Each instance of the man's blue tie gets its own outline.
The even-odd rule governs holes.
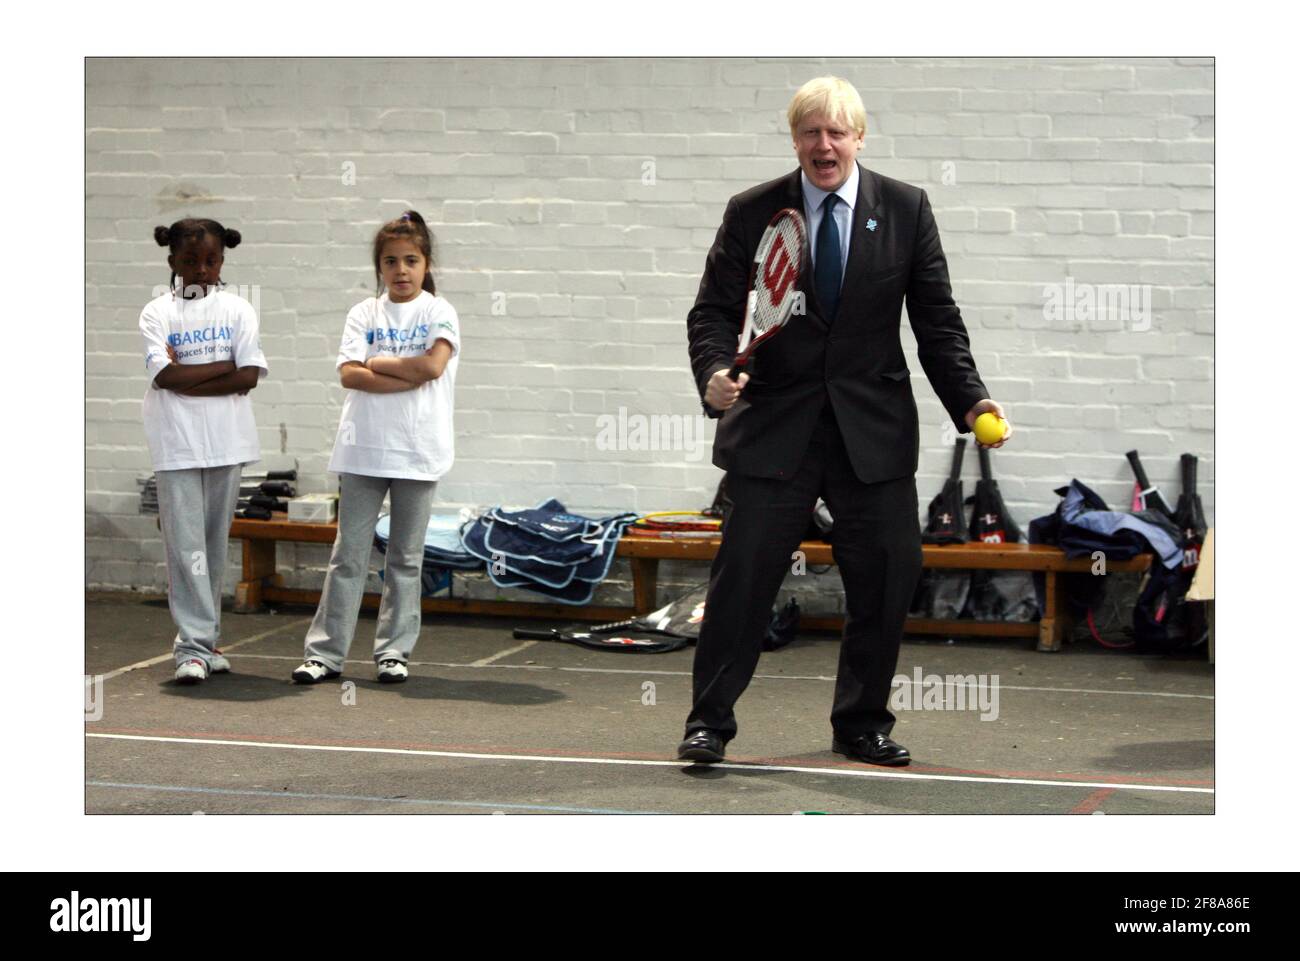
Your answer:
[[[836,203],[840,198],[834,193],[827,195],[823,203],[823,213],[817,236],[817,254],[814,269],[815,288],[826,319],[834,318],[840,294],[842,274],[840,237],[833,214]]]

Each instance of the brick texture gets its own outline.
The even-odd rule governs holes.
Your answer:
[[[783,108],[805,78],[832,72],[856,83],[869,109],[863,165],[926,188],[933,204],[977,361],[994,397],[1007,405],[1018,435],[993,463],[1020,524],[1054,507],[1053,488],[1077,476],[1121,506],[1132,485],[1122,452],[1138,447],[1154,480],[1175,497],[1179,453],[1197,453],[1206,512],[1213,517],[1213,64],[1196,60],[381,60],[89,60],[87,68],[87,586],[162,590],[167,582],[155,519],[138,515],[136,477],[150,470],[139,414],[146,384],[136,323],[140,309],[169,272],[151,229],[185,215],[212,216],[242,231],[245,243],[226,259],[227,283],[257,287],[271,377],[253,394],[264,456],[277,463],[298,460],[303,492],[335,489],[325,469],[343,395],[331,368],[346,309],[374,289],[367,248],[376,225],[412,205],[433,225],[440,246],[439,287],[461,314],[464,356],[458,386],[458,457],[437,498],[446,505],[529,504],[554,495],[581,512],[704,507],[720,476],[708,461],[712,424],[687,433],[703,450],[601,449],[601,416],[694,417],[699,409],[687,363],[684,321],[727,197],[794,168]],[[906,331],[922,431],[921,506],[940,486],[953,433],[922,374]],[[326,551],[305,547],[280,551],[289,583],[319,585]],[[786,581],[816,609],[840,610],[837,577],[811,575]],[[626,565],[618,563],[596,600],[615,604],[631,596]],[[664,583],[702,581],[700,565],[665,565]],[[485,579],[470,580],[469,594],[496,595]]]

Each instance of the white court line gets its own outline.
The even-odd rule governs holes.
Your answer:
[[[167,743],[178,743],[294,750],[438,757],[461,759],[683,768],[683,761],[538,755],[495,754],[417,749],[286,743],[216,739],[102,733],[85,735],[91,738]],[[893,771],[758,764],[718,763],[709,766],[720,769],[746,771],[765,771],[904,780],[919,780],[1075,788],[1107,788],[1121,790],[1214,794],[1214,788],[1167,785],[1142,785],[1125,783],[1048,780],[911,773]]]
[[[309,623],[312,618],[303,618],[298,620],[281,624],[272,629],[227,645],[222,645],[221,649],[223,654],[243,646],[266,638],[287,627],[298,626]],[[172,651],[164,654],[117,669],[101,676],[104,681],[134,670],[142,669],[173,660],[175,655]]]
[[[407,661],[409,667],[421,666],[451,668],[490,667],[494,668],[536,671],[556,670],[566,672],[691,677],[691,672],[677,671],[576,667],[526,664],[499,664],[490,662],[538,642],[532,641],[476,662],[466,663]],[[1007,690],[1064,693],[1100,694],[1215,700],[1215,695],[1169,692],[1072,688],[1062,687],[1019,686],[1000,684],[998,689]],[[768,675],[756,674],[753,679],[776,680],[810,680],[826,682],[836,681],[835,677],[820,675]],[[284,660],[301,660],[297,657],[284,655],[240,654],[241,658]],[[373,662],[357,659],[350,659],[344,663],[367,665]]]
[[[500,651],[495,654],[475,661],[466,666],[470,667],[486,667],[498,660],[526,649],[536,644],[537,640],[528,640],[516,646]]]

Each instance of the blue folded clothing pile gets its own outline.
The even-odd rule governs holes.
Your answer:
[[[483,561],[465,551],[461,544],[461,530],[465,523],[459,515],[434,513],[429,520],[425,535],[424,556],[422,568],[422,595],[431,596],[450,586],[450,570],[472,571],[483,568]],[[390,517],[386,514],[378,519],[375,532],[375,546],[382,553],[386,553],[390,530]]]
[[[1092,490],[1074,478],[1068,486],[1054,490],[1062,499],[1054,513],[1030,521],[1028,542],[1056,544],[1071,558],[1090,556],[1099,550],[1110,560],[1128,559],[1148,551],[1154,553],[1165,568],[1177,569],[1183,561],[1184,536],[1170,519],[1156,511],[1114,511]]]
[[[517,587],[539,592],[555,602],[577,605],[589,603],[598,584],[606,577],[616,552],[617,542],[625,527],[638,516],[631,512],[594,519],[569,513],[559,500],[550,499],[534,508],[514,510],[493,507],[464,528],[461,540],[463,549],[486,564],[490,579],[499,587]]]

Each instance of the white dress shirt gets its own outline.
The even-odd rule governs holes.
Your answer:
[[[834,193],[844,202],[836,205],[833,214],[839,235],[841,252],[841,280],[845,272],[851,239],[853,212],[858,195],[859,169],[855,162],[851,172],[845,182]],[[817,254],[817,238],[823,215],[823,204],[829,193],[810,183],[806,174],[801,170],[800,175],[812,261],[815,265]]]

